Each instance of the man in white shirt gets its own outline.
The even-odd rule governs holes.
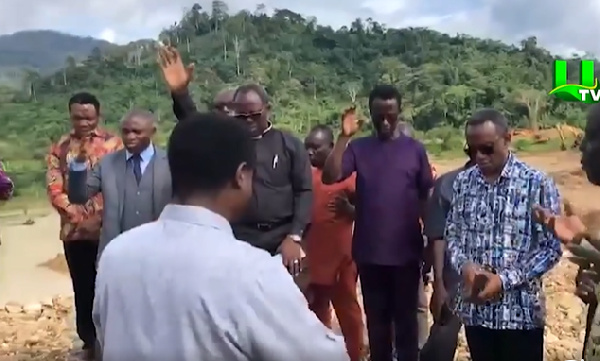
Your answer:
[[[304,297],[281,262],[262,250],[235,239],[229,223],[243,213],[252,193],[252,181],[255,158],[254,143],[247,128],[238,120],[214,114],[196,114],[193,121],[177,123],[170,138],[168,152],[175,202],[164,209],[157,222],[146,224],[126,232],[116,238],[107,246],[99,263],[93,314],[99,344],[105,361],[143,360],[148,361],[250,361],[349,361],[343,340],[332,333],[309,311]]]

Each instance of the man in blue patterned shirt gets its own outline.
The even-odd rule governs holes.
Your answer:
[[[545,306],[541,277],[557,263],[561,256],[560,242],[554,235],[532,219],[532,208],[536,205],[541,205],[556,214],[560,213],[560,197],[556,186],[550,177],[520,161],[509,151],[510,135],[507,119],[499,112],[492,109],[485,109],[475,113],[466,124],[466,136],[468,147],[474,153],[476,166],[466,170],[458,175],[453,185],[453,199],[445,230],[445,238],[448,243],[451,265],[461,274],[463,294],[458,297],[456,309],[464,324],[472,361],[512,361],[518,359],[530,361],[543,361]]]

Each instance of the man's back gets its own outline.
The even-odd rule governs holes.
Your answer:
[[[135,359],[168,361],[207,360],[303,360],[314,356],[308,342],[315,343],[315,338],[305,341],[302,336],[309,332],[320,334],[321,352],[332,361],[343,360],[344,343],[332,336],[309,311],[297,312],[307,305],[304,298],[282,266],[281,261],[270,257],[267,253],[235,239],[228,223],[224,218],[204,208],[169,205],[157,222],[144,225],[123,234],[111,242],[105,251],[99,265],[94,312],[94,318],[105,361]]]

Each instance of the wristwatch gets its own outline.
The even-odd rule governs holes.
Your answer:
[[[290,239],[296,242],[301,242],[302,238],[300,235],[294,234],[289,234],[291,235],[286,236]]]

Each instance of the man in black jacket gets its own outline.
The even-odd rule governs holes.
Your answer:
[[[294,136],[273,127],[270,121],[271,111],[268,96],[262,87],[252,84],[239,87],[234,91],[222,92],[216,97],[213,106],[215,110],[227,112],[247,123],[255,137],[257,144],[257,166],[254,177],[252,201],[243,221],[232,225],[236,237],[272,254],[281,254],[284,263],[293,275],[298,275],[302,269],[301,260],[303,253],[301,246],[302,235],[309,221],[312,202],[312,177],[309,159],[302,142]],[[160,51],[160,65],[167,85],[173,97],[173,109],[178,120],[183,121],[196,111],[196,107],[188,92],[187,88],[192,78],[193,66],[184,66],[176,49],[163,47]]]
[[[460,277],[452,268],[447,257],[446,242],[444,238],[444,232],[446,220],[452,199],[453,183],[459,173],[473,165],[473,160],[467,148],[466,153],[471,159],[462,167],[446,173],[437,178],[434,184],[432,195],[429,200],[424,225],[424,233],[428,240],[428,252],[432,252],[434,275],[434,291],[430,303],[430,308],[435,322],[431,327],[428,339],[421,351],[420,361],[453,361],[458,343],[458,335],[462,325],[459,318],[452,313],[450,303],[452,303],[457,291]]]

